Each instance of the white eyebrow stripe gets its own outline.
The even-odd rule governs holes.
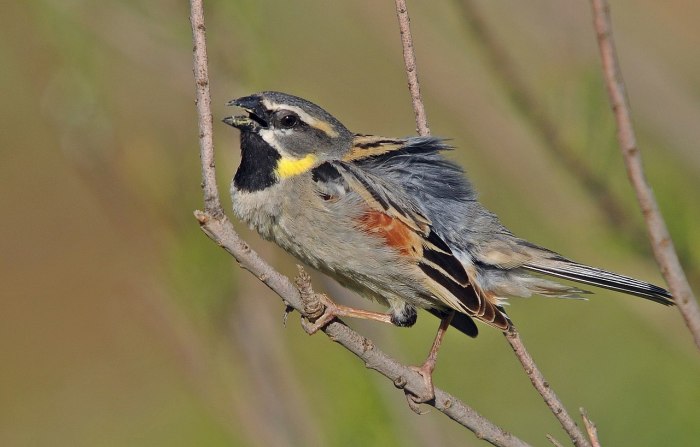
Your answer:
[[[266,97],[262,102],[265,108],[274,112],[280,110],[288,110],[294,112],[305,122],[309,125],[326,133],[329,137],[334,138],[339,136],[338,132],[334,129],[332,125],[326,122],[313,117],[299,107],[285,104],[280,104],[272,102],[268,99]]]

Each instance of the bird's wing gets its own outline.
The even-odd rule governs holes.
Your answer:
[[[468,251],[476,263],[504,271],[522,271],[534,273],[524,284],[530,292],[548,296],[575,297],[589,292],[542,278],[538,281],[532,281],[539,274],[571,280],[638,296],[667,305],[674,304],[671,294],[663,288],[625,276],[574,262],[556,253],[516,237],[501,225],[495,215],[485,227],[490,229],[488,237],[478,237],[478,242]],[[367,135],[355,135],[352,146],[342,158],[364,172],[376,172],[390,174],[408,188],[412,188],[411,199],[432,202],[424,204],[432,211],[427,214],[437,219],[442,211],[434,206],[434,195],[449,190],[449,197],[440,196],[440,203],[444,205],[450,200],[462,204],[475,202],[475,196],[459,168],[436,156],[439,152],[451,149],[442,139],[431,137],[416,137],[401,139]],[[467,271],[477,289],[477,294],[483,296],[494,292],[490,290],[485,292],[478,290],[479,282],[475,282],[476,273]],[[482,208],[476,215],[487,216],[491,214]],[[385,178],[384,174],[374,178]]]
[[[336,194],[356,194],[366,207],[356,219],[359,228],[384,239],[385,243],[397,251],[410,264],[414,264],[417,277],[442,305],[478,319],[505,331],[510,327],[510,322],[502,309],[489,299],[487,295],[476,289],[463,264],[455,257],[450,248],[434,230],[430,221],[413,202],[398,190],[386,184],[383,180],[348,162],[342,161],[329,161],[314,169],[313,176],[321,195],[331,201]]]

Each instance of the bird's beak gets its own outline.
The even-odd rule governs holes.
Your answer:
[[[229,116],[222,119],[223,122],[227,124],[240,130],[245,130],[254,131],[260,127],[255,121],[250,118],[246,116]]]
[[[262,98],[258,95],[251,95],[231,100],[225,105],[230,106],[234,106],[242,108],[253,112],[257,108],[262,108]]]
[[[255,131],[268,126],[267,115],[269,114],[262,104],[262,98],[258,94],[230,100],[226,105],[240,107],[248,112],[248,116],[230,116],[223,119],[223,122],[241,130]]]

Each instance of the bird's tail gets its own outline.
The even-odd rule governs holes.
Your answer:
[[[553,259],[549,258],[533,261],[523,266],[525,269],[539,273],[608,289],[637,296],[665,305],[674,305],[673,296],[666,290],[658,286],[626,276],[578,263],[563,258]]]

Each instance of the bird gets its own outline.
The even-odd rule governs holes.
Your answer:
[[[630,294],[665,305],[673,305],[673,296],[664,288],[623,275],[575,262],[553,251],[517,237],[477,200],[476,192],[462,168],[443,154],[453,148],[443,138],[420,136],[396,138],[354,133],[321,107],[303,98],[280,92],[266,91],[230,100],[227,105],[244,109],[245,115],[228,116],[222,120],[240,131],[241,160],[230,186],[234,214],[265,239],[270,240],[306,264],[330,276],[345,287],[388,307],[386,314],[339,305],[324,297],[325,314],[312,323],[307,321],[307,331],[313,333],[337,317],[358,317],[410,328],[417,321],[418,309],[425,309],[442,320],[426,362],[414,369],[424,377],[427,391],[415,401],[424,403],[434,397],[432,378],[438,350],[449,325],[474,338],[479,333],[475,320],[505,332],[515,328],[504,308],[507,298],[536,296],[578,298],[591,292],[556,281],[562,279]]]

